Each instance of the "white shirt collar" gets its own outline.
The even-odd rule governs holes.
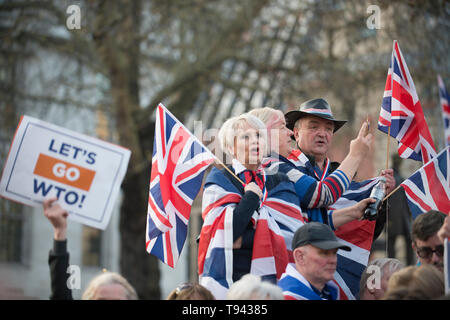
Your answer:
[[[236,175],[240,174],[241,173],[246,170],[248,169],[236,159],[232,159],[232,166],[234,170]]]

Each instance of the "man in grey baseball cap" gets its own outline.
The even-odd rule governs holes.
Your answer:
[[[310,222],[301,227],[295,232],[292,243],[292,247],[295,264],[288,264],[288,265],[278,284],[282,289],[286,300],[339,300],[339,289],[335,283],[331,281],[334,277],[337,263],[337,254],[338,248],[349,252],[351,248],[338,240],[329,226],[318,222]]]

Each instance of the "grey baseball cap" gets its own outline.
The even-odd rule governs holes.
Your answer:
[[[338,241],[338,240],[334,233],[329,226],[322,223],[316,222],[309,222],[304,225],[297,230],[294,235],[292,243],[292,250],[298,247],[304,246],[309,244],[322,249],[327,250],[338,248],[347,251],[351,251],[350,247]]]

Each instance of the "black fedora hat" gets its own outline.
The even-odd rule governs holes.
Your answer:
[[[315,99],[309,100],[301,104],[298,110],[291,111],[285,114],[286,126],[291,130],[293,130],[296,121],[302,117],[308,115],[316,116],[324,119],[329,120],[334,122],[334,133],[345,124],[348,120],[336,120],[333,116],[330,106],[327,101],[321,98]]]

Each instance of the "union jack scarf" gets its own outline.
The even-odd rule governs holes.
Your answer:
[[[277,285],[282,289],[285,300],[326,300],[321,297],[312,289],[311,285],[296,269],[294,263],[289,263],[285,271]],[[326,282],[326,288],[329,292],[332,300],[340,300],[340,292],[337,285],[332,281]]]
[[[359,291],[359,281],[363,271],[367,265],[374,234],[375,222],[366,220],[349,222],[335,230],[332,221],[332,214],[334,210],[349,207],[368,197],[372,189],[380,178],[375,178],[359,182],[348,182],[344,174],[338,170],[332,172],[327,164],[323,173],[319,176],[312,168],[314,167],[306,156],[299,150],[294,150],[288,158],[273,156],[264,160],[264,165],[268,168],[287,174],[295,186],[296,191],[300,198],[302,210],[308,212],[308,221],[315,221],[328,224],[335,232],[336,236],[344,243],[353,249],[349,252],[339,250],[337,270],[335,274],[335,282],[340,286],[340,299],[355,299]],[[311,177],[317,179],[315,184],[309,183],[305,190],[306,180]],[[323,182],[327,179],[333,182],[327,184]],[[306,204],[302,199],[306,194],[307,200]],[[327,219],[323,220],[324,212],[326,212]],[[323,188],[330,188],[326,193]],[[325,163],[330,163],[328,158]],[[333,194],[339,194],[338,198]],[[334,193],[330,189],[334,189]]]
[[[227,291],[233,282],[233,212],[243,195],[224,173],[224,169],[213,168],[206,179],[202,201],[202,216],[204,220],[200,237],[198,257],[199,269],[199,283],[211,291],[217,299],[225,299]],[[303,225],[304,221],[292,183],[286,177],[274,188],[268,191],[264,186],[263,197],[259,209],[252,214],[252,222],[255,229],[250,273],[258,275],[267,280],[278,280],[285,269],[288,262],[293,261],[291,249],[293,235],[298,228]],[[234,159],[232,167],[240,179],[244,178],[242,165]],[[262,170],[263,182],[273,177]]]

